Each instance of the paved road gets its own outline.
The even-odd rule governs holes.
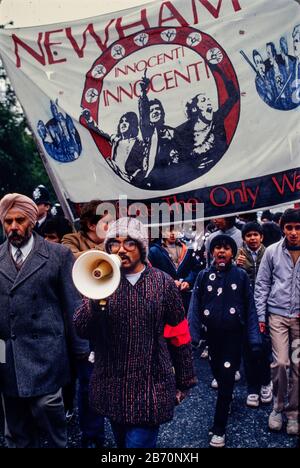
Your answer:
[[[162,426],[159,437],[158,448],[202,448],[207,447],[209,442],[208,429],[212,425],[216,395],[216,391],[210,388],[211,376],[208,361],[201,359],[196,355],[195,360],[199,384],[191,390],[189,396],[176,410],[173,421]],[[271,410],[271,405],[264,405],[256,409],[247,408],[245,404],[246,389],[243,377],[236,385],[233,405],[227,431],[227,447],[236,448],[281,448],[296,448],[300,441],[295,437],[288,436],[284,431],[277,433],[271,433],[268,429],[267,424],[268,416]],[[69,424],[69,447],[79,447],[79,433],[77,416]],[[108,422],[106,433],[106,447],[110,448],[115,447],[113,438]],[[0,429],[0,447],[3,446],[3,437]]]

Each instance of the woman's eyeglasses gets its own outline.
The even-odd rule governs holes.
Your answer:
[[[122,242],[116,240],[110,241],[108,243],[108,250],[112,253],[117,253],[120,249],[122,244],[126,251],[134,251],[137,246],[137,245],[136,241],[129,239],[126,240]]]

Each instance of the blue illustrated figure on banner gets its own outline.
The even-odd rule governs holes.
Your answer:
[[[296,59],[294,69],[295,67],[295,72],[294,74],[298,92],[297,91],[298,102],[300,99],[300,95],[299,97],[300,91],[300,24],[299,24],[295,26],[295,27],[292,34],[294,51],[294,55]]]
[[[38,121],[37,126],[38,133],[43,143],[44,148],[48,155],[57,161],[64,163],[71,162],[79,158],[82,148],[80,137],[70,116],[66,114],[65,116],[58,109],[57,104],[50,100],[50,108],[52,117],[46,124],[41,120]]]
[[[256,72],[255,83],[257,91],[260,96],[267,104],[271,105],[275,98],[273,92],[271,85],[266,73],[266,67],[262,57],[260,53],[254,48],[252,55],[254,63],[256,68]]]
[[[262,53],[255,48],[252,53],[253,63],[242,50],[240,52],[247,62],[256,73],[255,80],[255,84],[257,92],[262,100],[272,108],[286,111],[291,110],[299,106],[300,102],[300,73],[299,69],[300,57],[300,24],[295,26],[292,33],[293,49],[294,55],[289,54],[288,40],[284,35],[280,37],[278,43],[280,53],[278,53],[274,42],[267,42],[265,46],[265,52]]]

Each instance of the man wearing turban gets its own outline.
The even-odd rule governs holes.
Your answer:
[[[36,205],[30,198],[14,192],[3,197],[0,202],[0,218],[7,240],[0,247],[0,333],[1,349],[5,350],[0,363],[0,384],[3,395],[6,421],[5,437],[9,447],[39,447],[38,427],[42,427],[47,434],[50,447],[65,447],[67,441],[65,416],[61,388],[69,381],[69,363],[67,349],[67,341],[77,355],[86,352],[85,343],[77,338],[72,327],[72,316],[81,299],[73,285],[71,273],[74,260],[71,252],[63,246],[48,242],[33,231],[37,219],[38,209]]]

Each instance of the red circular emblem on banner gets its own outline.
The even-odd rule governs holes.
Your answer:
[[[209,171],[220,160],[227,150],[232,140],[238,124],[240,111],[240,97],[238,81],[235,71],[224,49],[210,36],[196,29],[188,27],[178,28],[154,28],[120,39],[107,48],[93,64],[87,74],[81,104],[83,110],[80,119],[81,124],[89,130],[99,150],[116,174],[132,185],[148,190],[158,190],[175,188],[192,181]],[[117,136],[113,138],[102,131],[100,100],[103,96],[105,79],[109,73],[134,54],[144,52],[146,56],[154,46],[162,49],[168,44],[196,54],[215,84],[217,96],[217,105],[213,107],[210,97],[201,88],[201,81],[199,77],[196,94],[189,98],[185,105],[185,120],[177,125],[169,126],[161,100],[150,98],[151,93],[154,89],[155,75],[149,78],[139,70],[141,78],[136,81],[133,92],[136,99],[135,105],[139,112],[120,112],[121,117],[118,125]],[[177,92],[184,96],[185,90],[181,88]],[[161,92],[159,98],[165,98],[165,93]],[[171,81],[171,77],[165,73],[167,80]],[[138,128],[130,131],[129,126]],[[121,102],[118,109],[122,109]]]

